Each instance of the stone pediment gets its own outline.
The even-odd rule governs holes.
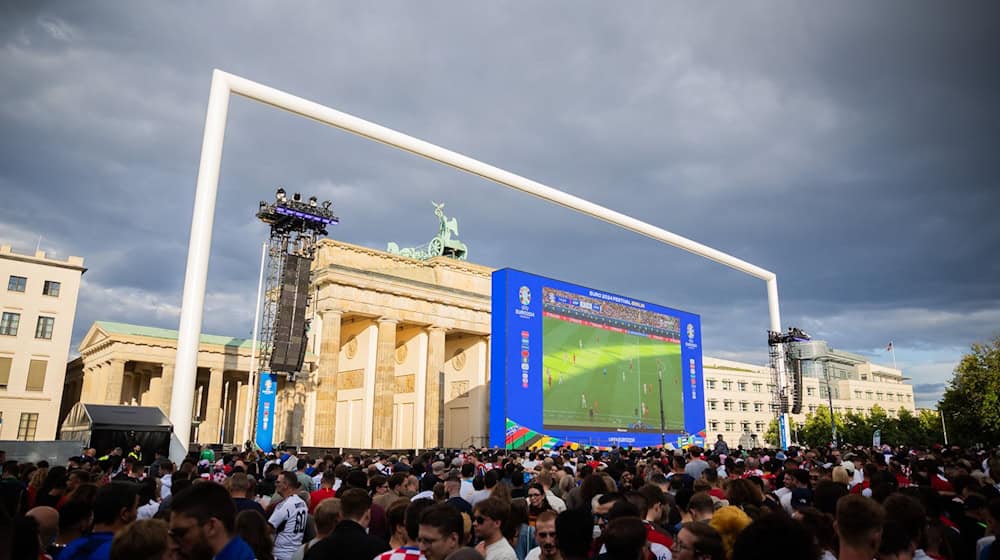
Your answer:
[[[109,333],[102,328],[98,322],[95,322],[90,328],[79,344],[78,351],[82,354],[89,350],[97,347],[106,342],[111,340]]]

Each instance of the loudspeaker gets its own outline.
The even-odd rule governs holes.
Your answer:
[[[802,379],[802,360],[796,359],[791,360],[792,368],[791,376],[792,380],[793,401],[791,411],[794,414],[800,414],[802,410],[804,389]]]
[[[286,254],[278,301],[272,352],[270,362],[270,371],[291,373],[301,371],[307,346],[307,337],[308,321],[306,317],[310,275],[310,266],[313,259]]]

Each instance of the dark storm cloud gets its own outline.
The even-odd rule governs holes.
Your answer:
[[[785,325],[802,325],[844,350],[874,353],[891,338],[898,347],[955,351],[989,335],[1000,315],[1000,220],[993,219],[1000,202],[1000,124],[997,5],[987,2],[956,7],[927,3],[770,4],[666,7],[651,2],[613,11],[577,3],[476,6],[398,3],[357,6],[317,3],[278,10],[255,4],[122,5],[32,4],[7,9],[0,18],[0,189],[18,204],[0,205],[0,231],[23,244],[42,234],[50,249],[87,257],[89,293],[82,293],[76,338],[97,318],[176,326],[210,71],[218,67],[443,145],[713,246],[778,273]],[[270,198],[276,185],[332,199],[343,220],[333,237],[381,249],[389,239],[407,245],[425,242],[436,228],[429,201],[446,202],[476,263],[515,267],[696,312],[704,318],[706,352],[723,357],[764,359],[763,332],[768,324],[763,282],[462,173],[236,97],[230,107],[213,242],[206,330],[243,333],[249,329],[263,227],[251,217],[258,200]],[[927,377],[943,378],[948,368],[908,363]]]

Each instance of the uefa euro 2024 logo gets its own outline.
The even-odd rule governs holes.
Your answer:
[[[522,305],[526,306],[530,304],[531,296],[530,289],[526,286],[521,286],[519,290],[519,300]]]
[[[693,343],[695,335],[695,328],[693,324],[689,323],[688,322],[686,330],[688,341],[691,343]]]

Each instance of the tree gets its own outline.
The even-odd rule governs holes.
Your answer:
[[[800,443],[813,447],[825,446],[829,445],[832,440],[830,410],[825,406],[819,406],[815,413],[808,414],[804,423],[799,432],[801,438]],[[843,419],[840,415],[834,414],[834,423],[835,423],[839,441],[844,429],[844,424]]]
[[[1000,334],[991,341],[984,344],[972,344],[970,353],[966,354],[959,363],[939,405],[944,417],[950,441],[964,445],[978,444],[993,445],[1000,443]]]

